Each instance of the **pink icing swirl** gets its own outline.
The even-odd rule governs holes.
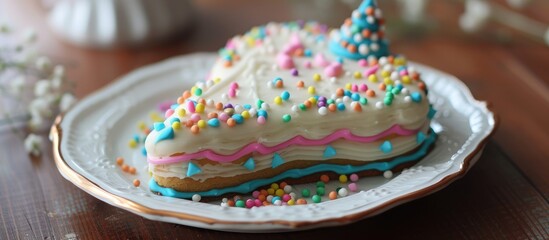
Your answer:
[[[228,155],[222,155],[208,149],[193,153],[167,157],[160,157],[148,156],[148,162],[154,164],[168,164],[189,161],[195,159],[201,159],[206,158],[213,161],[220,162],[230,162],[243,157],[253,152],[256,152],[264,155],[273,153],[279,151],[292,145],[313,146],[325,145],[339,139],[343,139],[356,142],[365,143],[373,142],[394,134],[401,136],[409,136],[415,134],[420,131],[421,128],[411,130],[403,128],[399,125],[395,125],[390,128],[376,135],[365,137],[353,135],[349,129],[341,129],[321,139],[308,139],[298,135],[286,141],[274,146],[269,147],[257,142],[251,143],[245,146],[235,153]]]

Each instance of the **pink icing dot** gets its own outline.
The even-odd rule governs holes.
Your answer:
[[[341,64],[337,63],[332,63],[324,69],[324,73],[329,77],[335,77],[340,75],[343,73],[343,69]]]
[[[265,117],[263,116],[259,116],[257,119],[257,123],[261,125],[263,125],[266,121]]]
[[[305,61],[304,63],[304,67],[309,69],[310,68],[312,67],[312,63],[309,61]]]
[[[400,70],[400,75],[403,76],[404,76],[408,75],[408,71],[406,70],[402,70],[401,72]]]
[[[361,84],[359,88],[360,91],[365,92],[368,90],[368,86],[365,84]]]
[[[229,117],[229,116],[228,114],[223,112],[224,113],[219,114],[218,119],[223,122],[226,122]]]
[[[201,118],[200,114],[196,113],[193,113],[191,116],[191,120],[194,122],[199,122],[197,121],[201,120]]]
[[[329,65],[330,64],[329,61],[326,60],[323,54],[319,53],[314,58],[314,65],[318,67],[325,67]]]
[[[280,68],[285,69],[290,69],[294,67],[295,65],[293,60],[291,56],[284,53],[281,53],[277,55],[277,63]]]
[[[173,114],[174,112],[174,110],[172,109],[168,109],[167,111],[166,109],[165,116],[167,118]]]
[[[368,64],[367,60],[363,59],[360,59],[358,62],[359,66],[364,67],[366,67]]]
[[[255,204],[254,200],[251,199],[247,199],[245,205],[246,203],[246,206],[247,208],[251,208],[256,205]]]
[[[257,199],[255,199],[254,202],[256,207],[261,207],[263,204],[261,200]]]
[[[232,82],[230,85],[230,89],[238,89],[239,87],[238,83],[236,82]]]
[[[195,111],[195,106],[193,102],[192,101],[188,101],[187,104],[187,109],[190,113],[194,113]]]
[[[235,98],[236,96],[236,90],[235,88],[231,88],[230,90],[229,88],[228,96],[232,98]]]
[[[352,86],[351,90],[354,92],[358,92],[358,85],[354,84],[352,84]]]
[[[357,192],[358,188],[357,184],[355,183],[350,183],[348,186],[351,191],[353,192]]]

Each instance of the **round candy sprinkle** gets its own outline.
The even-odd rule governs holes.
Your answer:
[[[258,191],[254,191],[253,190],[252,195],[254,198],[258,198],[258,197],[260,194],[260,192]]]
[[[272,183],[271,186],[271,188],[275,190],[279,189],[279,185],[276,183]]]
[[[133,186],[135,187],[139,187],[140,185],[140,180],[138,179],[134,179],[133,182]]]
[[[316,73],[313,75],[313,80],[317,82],[321,80],[321,78],[320,74]]]
[[[202,89],[200,88],[196,88],[194,92],[195,95],[197,96],[201,96],[202,94]]]
[[[317,181],[316,184],[317,187],[325,187],[325,183],[322,181]]]
[[[124,163],[124,159],[121,157],[117,157],[116,160],[116,164],[120,166]]]
[[[313,195],[312,198],[313,202],[316,203],[320,203],[321,201],[321,197],[317,195]]]
[[[330,180],[329,176],[324,174],[325,175],[321,175],[320,177],[320,180],[324,183],[328,183]],[[317,185],[318,187],[318,182]]]
[[[284,122],[290,122],[291,120],[291,116],[290,114],[286,114],[282,116],[283,123]]]
[[[301,191],[303,197],[309,197],[310,195],[310,190],[308,189],[303,189],[302,192]]]
[[[228,206],[232,206],[231,207],[235,206],[235,201],[233,200],[227,200],[227,202],[226,202]]]
[[[206,126],[206,121],[204,120],[200,120],[197,122],[197,126],[200,128],[205,128]]]
[[[284,190],[279,188],[279,190],[278,188],[275,192],[275,195],[280,197],[284,195],[285,191],[284,193]]]
[[[263,205],[263,201],[259,200],[260,199],[255,199],[254,201],[254,205],[257,207],[259,207]]]
[[[229,127],[234,127],[236,124],[236,120],[232,118],[227,119],[227,122],[226,122]]]
[[[359,176],[356,174],[351,174],[350,176],[350,180],[353,182],[355,182],[359,180]]]
[[[355,183],[350,183],[348,186],[349,190],[351,190],[353,192],[357,192],[358,188],[357,184]]]
[[[290,93],[287,91],[285,91],[281,93],[281,96],[282,100],[287,101],[290,97]]]
[[[274,202],[278,200],[279,201],[282,199],[278,196],[274,196],[274,198],[273,196],[270,202],[274,204]]]
[[[194,194],[192,197],[192,201],[197,202],[199,202],[201,199],[201,195],[197,194]]]
[[[244,201],[239,199],[239,200],[236,201],[235,206],[238,207],[244,208],[245,207],[245,203]]]
[[[249,119],[251,117],[249,111],[245,110],[243,112],[242,110],[241,116],[245,119]]]
[[[257,123],[261,125],[263,125],[266,121],[265,117],[263,116],[259,116],[257,119]]]
[[[345,109],[346,108],[344,103],[340,103],[337,105],[337,109],[340,111],[344,111]]]
[[[332,200],[336,199],[337,197],[337,193],[335,191],[331,191],[329,194],[329,199]]]
[[[194,134],[198,134],[199,132],[200,131],[198,126],[197,125],[193,125],[191,128],[191,132]]]
[[[291,206],[295,205],[295,203],[294,199],[291,199],[287,201],[287,204]]]
[[[250,199],[247,199],[245,203],[246,207],[249,208],[253,208],[251,207],[255,206],[255,204],[254,200]]]
[[[327,108],[323,106],[324,107],[320,107],[318,110],[318,113],[323,116],[327,114],[328,113],[328,109]]]
[[[342,197],[344,197],[348,195],[348,193],[347,189],[343,188],[340,188],[338,191],[338,195]]]
[[[291,75],[294,76],[298,76],[299,74],[298,70],[296,68],[292,68],[294,69],[291,69]]]
[[[308,93],[311,94],[315,94],[316,90],[314,86],[310,86],[308,89]]]
[[[289,193],[287,194],[292,193],[290,192],[294,189],[289,185],[287,185],[283,187],[285,193]]]
[[[370,89],[366,91],[366,95],[369,97],[375,97],[376,95],[374,90]]]
[[[296,201],[297,205],[303,205],[307,204],[307,201],[305,199],[301,198]]]
[[[297,82],[296,85],[298,88],[303,88],[304,86],[304,82],[300,80],[300,81]]]
[[[282,103],[282,98],[280,96],[276,96],[274,99],[274,103],[278,105],[281,105]]]
[[[393,172],[389,170],[387,172],[386,170],[383,174],[384,177],[388,179],[392,178],[393,174]]]
[[[316,191],[317,195],[323,196],[325,193],[325,188],[323,187],[317,187]]]
[[[284,202],[288,202],[291,198],[292,197],[288,194],[284,194],[282,197],[282,199]]]
[[[345,175],[340,175],[339,177],[339,181],[342,183],[346,183],[348,180],[347,176]]]

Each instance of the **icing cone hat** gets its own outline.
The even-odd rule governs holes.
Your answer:
[[[332,31],[330,35],[330,49],[334,54],[344,58],[356,60],[362,59],[366,59],[371,56],[377,57],[377,58],[390,55],[388,42],[385,38],[385,30],[382,12],[378,7],[375,0],[364,0],[358,8],[352,12],[351,18],[347,18],[339,29]]]

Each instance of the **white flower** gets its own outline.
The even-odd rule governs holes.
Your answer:
[[[42,137],[39,136],[31,133],[26,138],[24,142],[24,146],[26,151],[30,154],[34,156],[39,156],[41,151],[42,146],[44,141],[43,141]]]
[[[63,83],[63,79],[61,77],[57,77],[55,75],[51,81],[51,88],[55,90],[58,90],[62,87]]]
[[[68,110],[75,102],[76,104],[76,99],[73,95],[69,93],[65,93],[62,97],[59,105],[60,111],[64,112]]]
[[[51,66],[51,62],[49,58],[44,56],[40,57],[38,57],[35,62],[35,65],[38,70],[43,71],[44,71],[50,68]]]
[[[29,105],[29,112],[30,112],[32,116],[37,116],[49,118],[53,115],[53,113],[50,107],[48,99],[38,98],[33,100],[32,100],[30,104]]]
[[[31,131],[37,131],[41,129],[44,125],[44,121],[42,116],[35,114],[37,113],[32,114],[31,112],[31,117],[28,123],[28,127],[29,127]]]
[[[25,84],[25,77],[23,76],[17,76],[10,84],[10,88],[11,92],[13,95],[18,96],[21,94]]]
[[[50,81],[44,79],[39,81],[35,84],[34,92],[36,97],[41,97],[47,94],[51,89],[51,85]]]
[[[53,76],[57,78],[63,78],[65,75],[65,70],[64,66],[60,65],[56,65],[54,68],[53,72]]]

